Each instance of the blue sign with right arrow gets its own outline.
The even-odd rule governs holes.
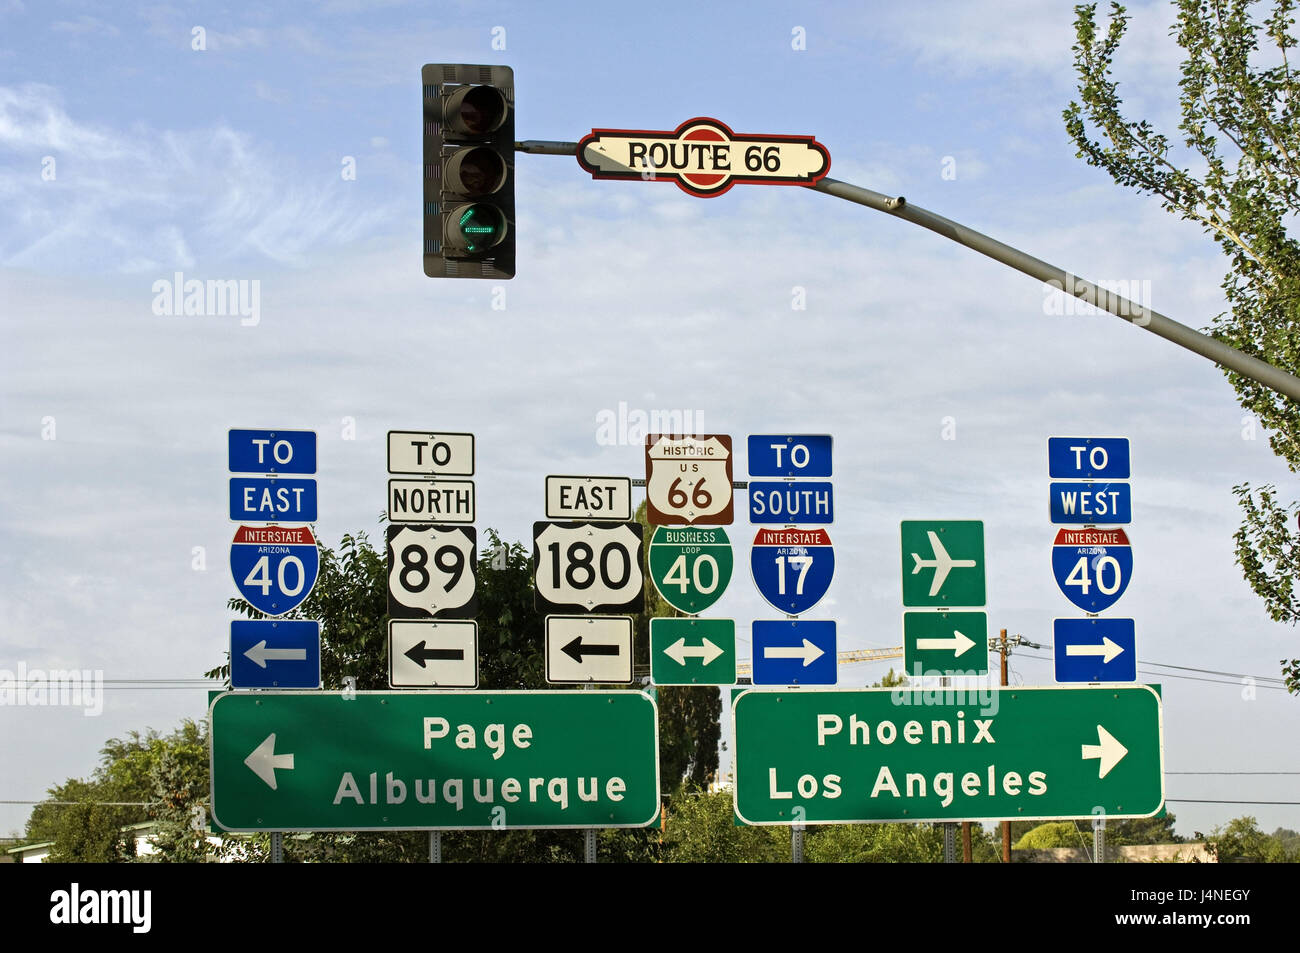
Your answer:
[[[757,685],[832,685],[837,683],[836,622],[823,620],[756,620],[752,626],[752,684]]]
[[[1097,682],[1136,682],[1135,624],[1133,619],[1099,618],[1095,619],[1055,619],[1054,625],[1055,680],[1062,683]]]

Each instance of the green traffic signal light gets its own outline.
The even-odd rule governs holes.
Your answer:
[[[423,116],[424,271],[429,277],[507,279],[515,275],[514,123],[514,73],[507,65],[427,64],[422,68]]]
[[[506,236],[509,224],[500,209],[483,203],[474,203],[456,207],[448,219],[446,241],[448,245],[470,253],[483,252],[501,243]]]

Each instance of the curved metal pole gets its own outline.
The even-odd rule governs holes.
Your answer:
[[[1136,304],[1050,264],[978,232],[907,202],[903,197],[891,197],[837,180],[826,178],[811,186],[814,190],[872,208],[918,225],[1044,282],[1048,282],[1079,299],[1131,322],[1294,400],[1300,400],[1300,378],[1229,346],[1147,307]]]
[[[838,180],[825,178],[809,188],[817,191],[880,211],[923,227],[1030,276],[1052,284],[1063,291],[1255,381],[1293,400],[1300,401],[1300,378],[1210,337],[1149,308],[1107,291],[1088,281],[974,230],[910,203],[903,197],[892,197]],[[535,154],[556,155],[576,155],[577,144],[573,142],[529,140],[515,143],[516,151]]]

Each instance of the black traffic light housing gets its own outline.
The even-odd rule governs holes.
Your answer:
[[[514,99],[513,70],[506,66],[458,64],[427,64],[422,67],[423,100],[424,268],[429,277],[510,279],[514,276],[516,251],[514,187]]]

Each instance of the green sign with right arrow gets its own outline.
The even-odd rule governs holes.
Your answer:
[[[989,669],[989,653],[987,635],[987,616],[985,612],[945,611],[915,611],[903,613],[904,668],[910,675],[969,676],[987,675]]]
[[[1163,731],[1161,698],[1151,686],[1105,686],[1084,688],[860,689],[747,690],[733,695],[736,815],[749,824],[835,823],[974,820],[1148,817],[1159,812],[1164,802]]]

